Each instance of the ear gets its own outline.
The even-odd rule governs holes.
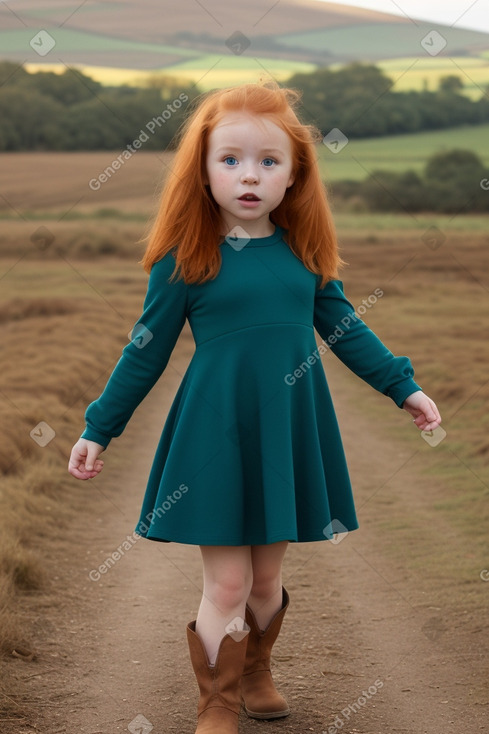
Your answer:
[[[286,188],[289,188],[293,184],[295,180],[295,177],[292,173],[291,176],[289,178],[288,182],[286,186]]]

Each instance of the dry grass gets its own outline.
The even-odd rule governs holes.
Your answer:
[[[38,255],[43,261],[64,258],[90,261],[103,257],[114,255],[119,259],[128,258],[133,262],[140,259],[143,251],[143,244],[138,242],[143,238],[147,229],[144,223],[122,222],[113,219],[109,222],[92,220],[61,223],[55,219],[49,219],[41,222],[21,221],[5,221],[1,223],[0,246],[0,258],[11,258],[11,262],[0,264],[0,275],[17,260]],[[45,297],[45,289],[40,295]]]
[[[416,431],[406,430],[406,423],[371,391],[362,391],[362,397],[355,396],[355,407],[361,407],[387,436],[394,436],[412,449],[412,456],[421,451],[427,503],[433,508],[433,516],[445,522],[466,541],[460,556],[460,568],[453,568],[453,549],[434,533],[441,543],[431,557],[421,557],[424,545],[417,542],[420,537],[407,539],[417,545],[408,561],[430,570],[440,578],[451,577],[454,598],[465,589],[455,585],[462,580],[479,588],[473,603],[479,603],[485,589],[478,576],[487,553],[487,524],[489,520],[489,381],[487,371],[489,355],[487,303],[489,291],[489,275],[487,269],[487,235],[451,234],[439,248],[432,252],[419,237],[407,236],[400,232],[395,236],[378,236],[374,243],[344,237],[344,255],[352,265],[344,271],[345,288],[356,308],[379,286],[385,294],[363,317],[395,354],[409,354],[416,371],[416,380],[437,403],[442,415],[446,438],[434,449],[427,447]],[[386,551],[394,556],[403,553],[406,545],[397,538]],[[403,517],[410,529],[417,510],[413,508],[411,517]],[[424,538],[431,537],[430,527],[418,528]],[[388,515],[383,520],[388,524],[394,520]]]
[[[2,154],[2,167],[0,175],[0,214],[17,217],[19,211],[26,215],[33,211],[55,212],[62,216],[75,216],[80,213],[91,213],[112,208],[144,215],[150,212],[156,201],[155,190],[170,169],[173,154],[162,151],[136,151],[117,171],[109,172],[109,179],[96,190],[90,189],[89,182],[99,176],[123,151],[119,150],[111,152],[35,152]]]
[[[53,540],[67,532],[72,514],[83,509],[83,490],[72,482],[66,470],[69,453],[83,426],[83,413],[87,403],[99,394],[139,312],[147,278],[134,257],[132,261],[103,259],[103,267],[81,261],[68,264],[65,258],[32,251],[20,259],[1,258],[2,290],[0,310],[4,349],[0,373],[0,421],[2,428],[0,446],[0,654],[28,657],[36,654],[34,621],[25,602],[38,594],[48,594],[52,581],[46,572],[45,551]],[[5,697],[7,715],[23,713],[29,705],[18,695],[13,681],[11,690],[4,681],[0,688]],[[45,446],[38,445],[29,434],[42,420],[55,431],[55,437]]]

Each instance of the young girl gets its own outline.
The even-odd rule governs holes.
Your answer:
[[[98,455],[122,432],[134,410],[162,374],[187,317],[197,346],[170,410],[155,457],[136,531],[150,540],[200,545],[203,563],[203,594],[197,618],[186,626],[190,656],[200,689],[197,734],[236,734],[241,701],[248,716],[261,719],[284,717],[290,712],[286,700],[275,690],[270,671],[270,655],[288,605],[288,593],[282,586],[281,565],[289,542],[323,541],[358,527],[341,438],[319,354],[330,348],[350,369],[411,414],[419,430],[433,430],[442,421],[434,403],[413,380],[414,372],[408,357],[395,357],[355,313],[338,278],[339,258],[333,222],[318,168],[314,146],[320,131],[300,122],[296,114],[300,93],[274,84],[247,84],[204,94],[182,128],[179,143],[142,264],[150,274],[143,312],[101,396],[86,409],[86,429],[72,451],[68,470],[78,479],[93,479],[104,466]],[[313,327],[324,340],[318,349]]]

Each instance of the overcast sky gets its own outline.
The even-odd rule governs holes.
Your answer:
[[[489,0],[445,0],[345,0],[337,4],[355,6],[394,14],[421,20],[431,21],[460,28],[467,28],[482,31],[489,32]]]

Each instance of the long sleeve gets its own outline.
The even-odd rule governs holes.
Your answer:
[[[85,414],[86,428],[81,437],[96,442],[106,447],[112,438],[121,434],[134,411],[156,382],[164,370],[185,323],[187,306],[187,287],[182,280],[175,280],[171,283],[167,282],[176,265],[172,253],[167,253],[161,260],[154,264],[151,270],[142,314],[136,323],[132,332],[132,339],[125,347],[100,397],[89,405]]]
[[[314,326],[325,343],[346,366],[375,389],[389,397],[401,408],[404,401],[411,393],[423,389],[413,381],[414,370],[409,359],[404,356],[394,356],[374,333],[355,313],[355,309],[344,295],[342,282],[338,280],[331,280],[324,287],[316,290],[314,317]]]

